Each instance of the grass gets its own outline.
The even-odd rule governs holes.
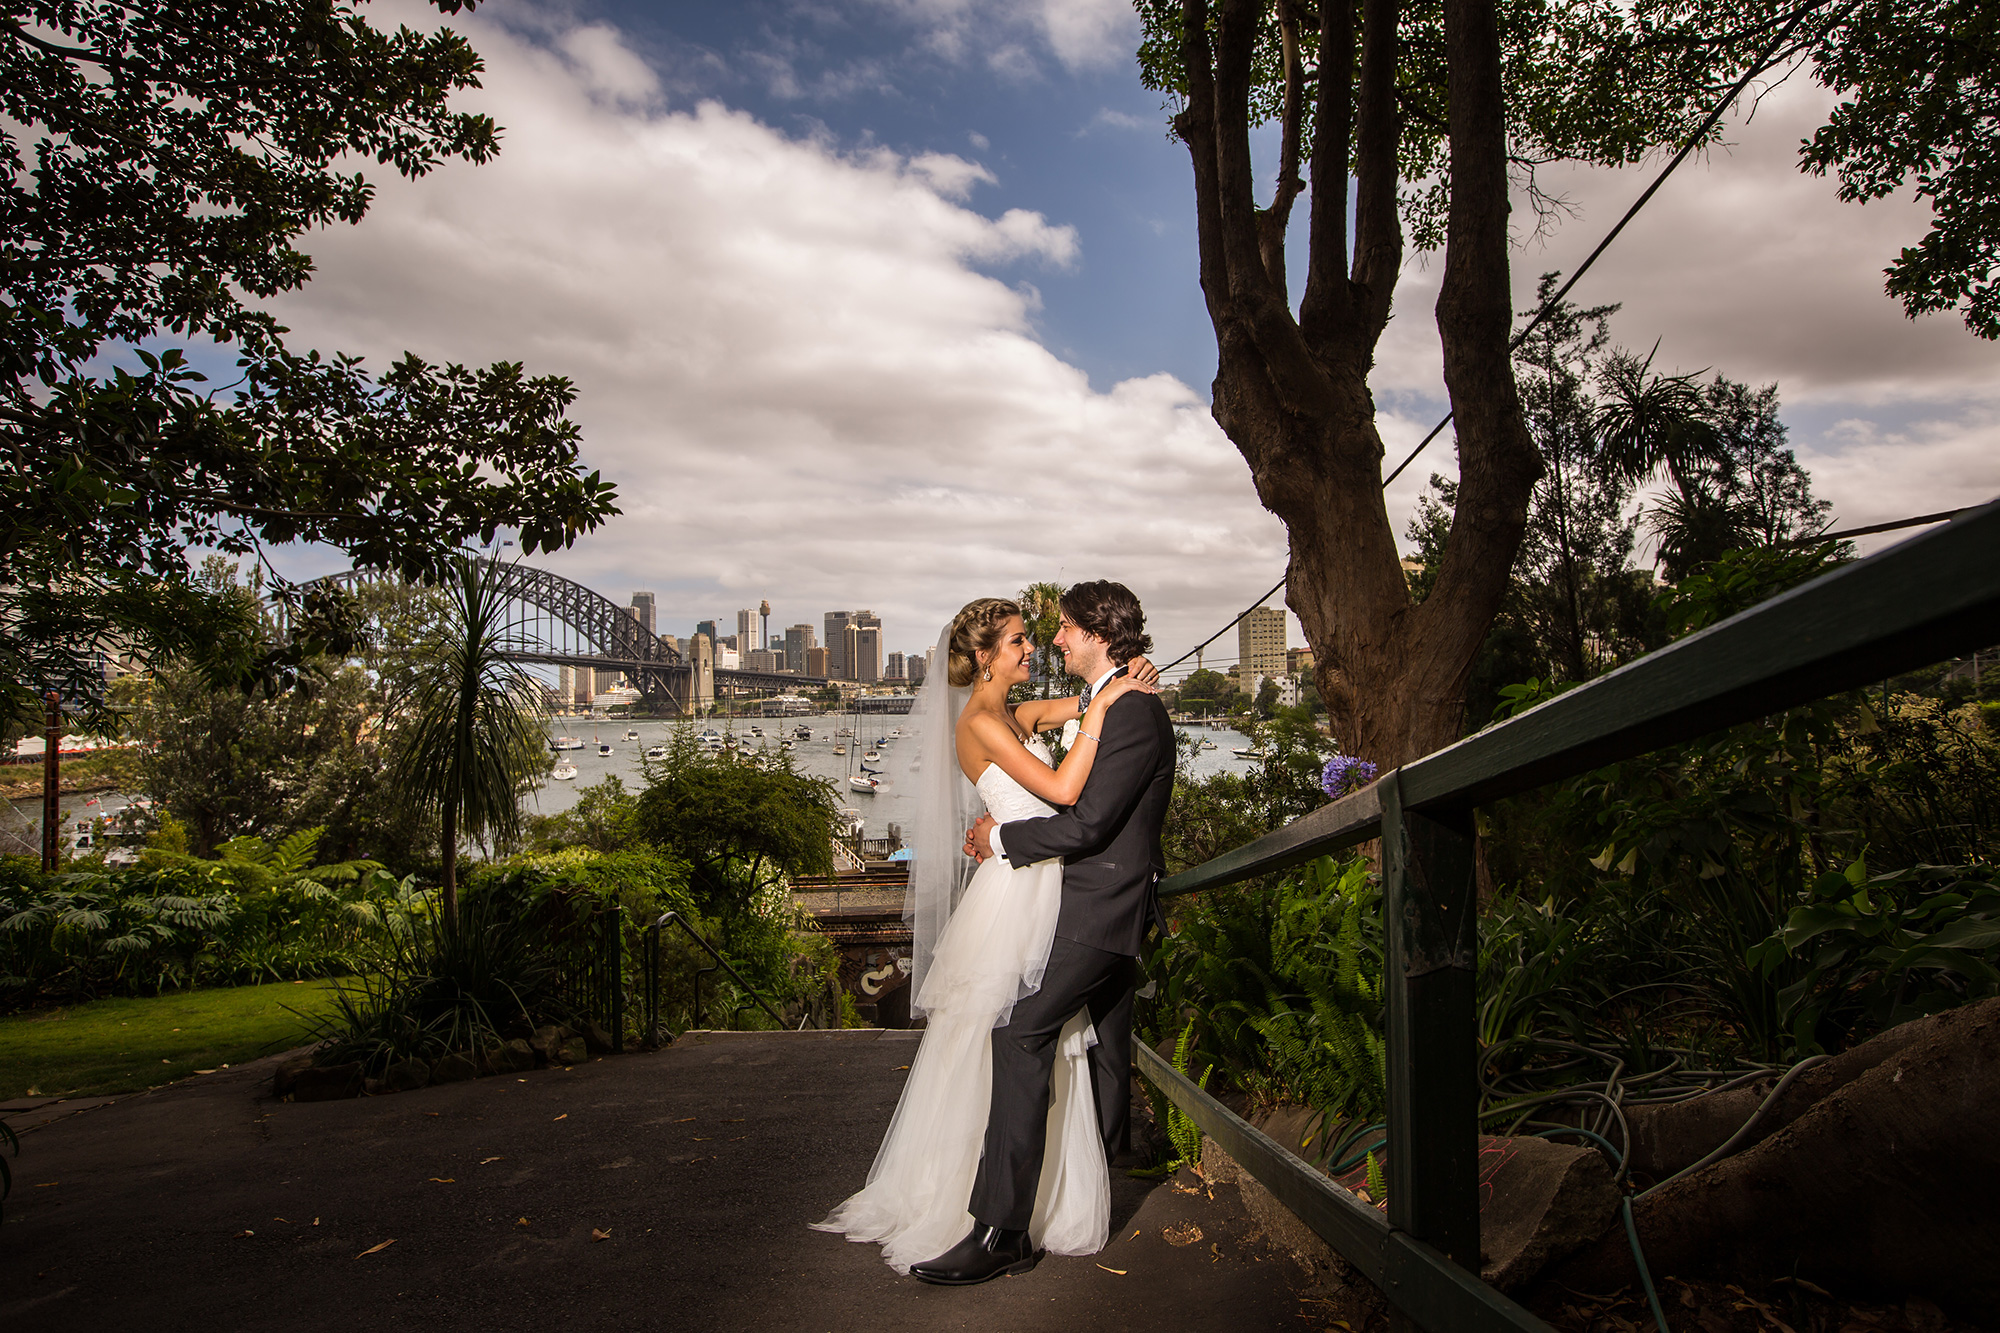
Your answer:
[[[316,981],[180,992],[146,999],[109,999],[0,1017],[0,1101],[25,1096],[97,1096],[138,1091],[228,1064],[240,1063],[306,1043],[311,1020],[330,1010],[330,982]]]

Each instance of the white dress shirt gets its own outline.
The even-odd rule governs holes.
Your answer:
[[[1073,745],[1080,730],[1081,714],[1068,720],[1064,723],[1061,734],[1065,752]],[[1003,858],[1005,854],[1001,834],[1001,826],[996,824],[990,832],[989,841],[993,855]],[[1119,667],[1114,665],[1107,668],[1089,688],[1093,698],[1118,671]]]

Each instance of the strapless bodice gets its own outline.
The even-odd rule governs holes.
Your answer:
[[[989,813],[999,823],[1049,816],[1056,813],[1055,809],[1030,793],[996,764],[988,763],[975,786]],[[1045,765],[1050,764],[1051,756],[1047,744],[1037,736],[1023,742],[1023,747]]]

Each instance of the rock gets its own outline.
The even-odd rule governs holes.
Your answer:
[[[272,1096],[282,1098],[294,1093],[299,1075],[305,1071],[314,1068],[311,1055],[303,1055],[283,1062],[274,1070],[272,1081]]]
[[[581,1034],[590,1054],[595,1055],[604,1055],[613,1053],[614,1045],[611,1034],[595,1021],[586,1023]]]
[[[477,1077],[480,1071],[478,1065],[471,1056],[463,1053],[451,1053],[439,1059],[430,1071],[430,1082],[434,1084],[451,1083],[469,1080]]]
[[[301,1102],[335,1100],[355,1097],[361,1094],[363,1087],[362,1065],[357,1061],[331,1066],[313,1066],[299,1071],[293,1076],[291,1092],[294,1101]]]
[[[515,1074],[529,1071],[537,1067],[538,1057],[527,1039],[515,1038],[498,1047],[489,1049],[488,1056],[493,1072],[501,1074]]]
[[[548,1025],[536,1029],[534,1033],[528,1040],[528,1044],[536,1056],[544,1061],[553,1062],[566,1034],[564,1029],[553,1025]]]
[[[384,1091],[393,1093],[420,1089],[430,1082],[430,1067],[421,1061],[411,1059],[393,1062],[385,1072],[381,1081]]]
[[[586,1041],[580,1037],[571,1037],[562,1042],[551,1054],[551,1063],[559,1063],[567,1066],[587,1062],[590,1053]]]
[[[1550,1264],[1597,1240],[1612,1223],[1621,1196],[1605,1157],[1595,1149],[1541,1138],[1481,1138],[1480,1143],[1483,1184],[1480,1237],[1483,1279],[1503,1291],[1516,1291]]]
[[[1542,1270],[1602,1236],[1613,1220],[1619,1197],[1609,1166],[1597,1151],[1544,1139],[1482,1137],[1480,1144],[1482,1278],[1502,1290],[1517,1291]],[[1310,1270],[1344,1277],[1348,1269],[1341,1257],[1214,1142],[1204,1136],[1201,1159],[1203,1177],[1213,1183],[1237,1183],[1246,1211],[1271,1239]],[[1250,1117],[1253,1124],[1280,1144],[1304,1156],[1313,1155],[1318,1144],[1305,1141],[1317,1117],[1309,1108],[1282,1107]],[[1363,1166],[1340,1178],[1344,1186],[1357,1189],[1366,1171]],[[1376,1154],[1386,1165],[1385,1151]]]

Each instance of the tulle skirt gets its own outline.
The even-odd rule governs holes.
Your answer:
[[[883,1246],[883,1259],[900,1273],[956,1244],[975,1223],[967,1206],[981,1156],[991,1094],[993,1028],[1007,1018],[1017,997],[1038,988],[1050,952],[1061,895],[1062,865],[1054,859],[1016,870],[998,856],[981,863],[942,933],[916,1002],[929,1016],[906,1085],[864,1187],[814,1227]],[[1097,1037],[1081,1012],[1062,1029],[1052,1076],[1045,1157],[1029,1231],[1037,1246],[1055,1254],[1080,1255],[1099,1251],[1109,1235],[1109,1181],[1086,1056]]]

